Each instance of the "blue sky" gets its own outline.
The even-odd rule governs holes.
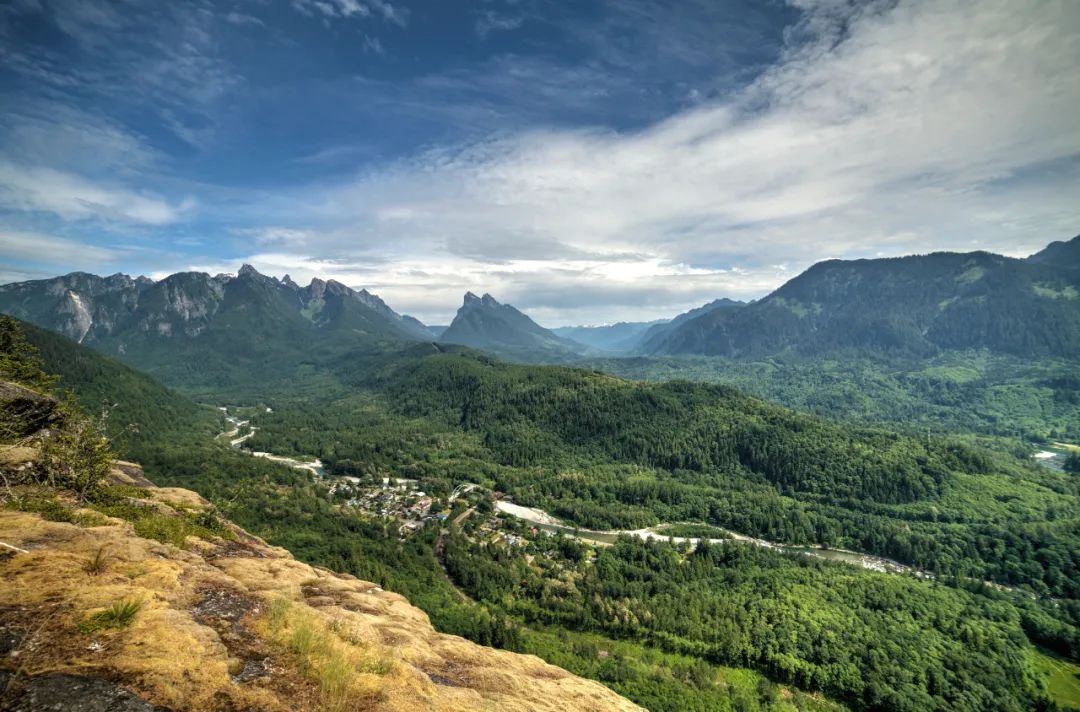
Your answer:
[[[1080,230],[1080,3],[1057,0],[727,0],[560,2],[545,0],[250,0],[174,2],[143,0],[10,0],[0,9],[0,282],[73,271],[162,275],[181,270],[234,271],[245,261],[270,274],[332,278],[379,293],[394,307],[433,323],[447,322],[466,290],[492,293],[551,325],[657,318],[720,297],[757,298],[819,259],[978,249],[1023,255]]]

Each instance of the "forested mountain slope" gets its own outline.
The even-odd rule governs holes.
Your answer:
[[[678,325],[661,340],[649,344],[647,352],[657,354],[701,354],[754,358],[790,351],[813,354],[850,350],[922,356],[950,349],[984,349],[1017,355],[1075,357],[1080,351],[1080,274],[1074,268],[1077,239],[1051,248],[1026,261],[983,252],[935,254],[897,258],[852,261],[832,260],[816,264],[766,297],[740,310],[714,310]]]
[[[726,310],[737,309],[747,305],[743,302],[722,297],[683,313],[664,323],[653,325],[638,337],[627,350],[628,352],[651,353],[657,350],[660,344],[664,343],[669,335],[687,322],[698,318],[716,310]]]
[[[949,437],[905,436],[879,428],[857,427],[793,412],[729,388],[685,383],[637,383],[574,368],[511,365],[459,348],[439,352],[427,345],[342,372],[343,385],[299,401],[284,393],[270,400],[274,413],[254,415],[260,430],[248,444],[255,449],[281,448],[285,453],[319,455],[333,473],[364,476],[387,471],[406,477],[438,477],[485,482],[527,504],[541,506],[579,524],[595,528],[635,528],[665,521],[705,521],[747,534],[791,542],[837,545],[888,556],[945,574],[973,575],[1071,596],[1080,589],[1075,532],[1079,518],[1076,481],[1002,453],[989,453]],[[1037,558],[1039,549],[1055,554]]]
[[[258,369],[261,381],[289,379],[310,358],[323,354],[382,348],[385,343],[432,339],[432,335],[415,319],[397,314],[374,295],[331,281],[313,280],[308,287],[300,287],[290,280],[266,277],[246,264],[236,276],[178,273],[156,282],[119,275],[103,278],[78,272],[63,277],[0,286],[0,311],[63,334],[169,382],[198,384],[204,391],[245,380],[250,371]]]
[[[861,424],[880,423],[903,431],[973,433],[1017,438],[1030,443],[1080,442],[1080,360],[1065,358],[1029,358],[989,352],[952,350],[927,358],[850,353],[814,356],[797,354],[751,359],[710,356],[648,356],[590,359],[577,364],[632,379],[657,381],[682,380],[726,384],[795,409]]]
[[[155,451],[165,442],[208,441],[220,429],[221,417],[215,409],[198,404],[162,385],[150,377],[112,358],[80,345],[64,336],[0,315],[0,332],[20,331],[40,354],[46,371],[59,377],[55,386],[59,391],[72,393],[85,410],[97,416],[104,416],[106,431],[122,455],[138,459]]]

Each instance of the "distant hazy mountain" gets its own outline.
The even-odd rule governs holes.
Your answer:
[[[290,280],[267,277],[246,264],[237,275],[211,275],[196,272],[178,273],[158,281],[118,275],[103,278],[83,273],[0,286],[0,310],[115,356],[172,384],[225,382],[239,370],[270,373],[278,369],[296,368],[308,354],[330,350],[338,353],[384,341],[431,340],[435,337],[417,320],[396,313],[380,299],[364,290],[356,291],[338,282],[315,279],[305,288]]]
[[[642,335],[651,327],[669,322],[666,318],[647,322],[619,322],[611,325],[595,326],[572,326],[560,327],[550,330],[557,335],[596,349],[618,353],[633,351]]]
[[[656,352],[659,345],[663,343],[668,335],[685,323],[691,320],[717,309],[732,309],[744,307],[747,303],[726,298],[720,298],[681,314],[668,321],[654,325],[641,334],[629,350],[638,352],[649,353]]]
[[[816,353],[847,349],[925,355],[944,349],[985,349],[1022,355],[1077,356],[1080,352],[1080,270],[1076,270],[1079,238],[1066,243],[1056,243],[1025,261],[984,252],[935,254],[898,258],[846,261],[832,260],[816,264],[763,299],[739,309],[716,309],[684,321],[647,345],[646,352],[759,357],[789,351]]]
[[[440,337],[441,342],[463,345],[523,360],[541,360],[555,358],[571,357],[587,350],[584,345],[562,337],[538,325],[530,318],[512,306],[499,303],[489,293],[480,298],[468,291],[453,321]]]

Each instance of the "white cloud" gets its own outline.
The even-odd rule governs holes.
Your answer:
[[[559,274],[609,283],[627,310],[665,296],[668,310],[719,296],[756,296],[790,276],[770,266],[783,263],[798,271],[820,258],[892,255],[946,248],[1024,253],[1076,232],[1080,217],[1080,4],[1038,0],[912,0],[861,7],[805,0],[806,20],[789,35],[805,39],[789,47],[781,61],[737,97],[683,112],[642,131],[538,130],[461,147],[439,149],[333,189],[296,197],[311,224],[349,225],[350,231],[306,245],[312,264],[356,246],[382,250],[391,263],[365,275],[401,304],[427,310],[430,296],[488,282],[496,296],[555,283],[570,291],[578,281],[559,282]],[[618,258],[606,269],[574,260],[574,254],[642,254],[635,268]],[[553,251],[548,259],[498,259],[528,242]],[[547,302],[533,304],[559,322],[584,311],[556,305],[553,292]],[[604,307],[596,302],[589,321],[611,321]],[[683,269],[704,271],[691,280]]]
[[[75,262],[88,268],[106,265],[119,259],[124,253],[119,250],[90,245],[85,242],[32,232],[0,230],[0,260],[14,260],[53,265],[67,266]]]
[[[232,24],[239,25],[265,26],[265,23],[257,17],[233,10],[225,16],[226,21]]]
[[[312,236],[311,231],[289,228],[268,226],[259,228],[242,228],[233,230],[234,234],[253,238],[256,244],[282,244],[295,247],[307,244]]]
[[[304,14],[311,15],[319,14],[328,18],[339,18],[346,19],[378,16],[387,21],[402,27],[406,26],[409,16],[409,11],[405,8],[397,6],[383,0],[293,0],[292,7]]]
[[[93,182],[74,174],[42,167],[35,167],[0,161],[0,206],[12,210],[49,212],[66,219],[80,219],[95,218],[113,221],[160,225],[176,222],[194,205],[188,201],[175,205],[159,197]]]
[[[526,19],[522,16],[506,16],[489,10],[483,12],[476,21],[474,25],[475,30],[478,36],[485,37],[490,33],[496,31],[508,31],[520,28]]]

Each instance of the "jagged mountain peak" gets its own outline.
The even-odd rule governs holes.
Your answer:
[[[398,314],[373,293],[356,291],[339,281],[314,278],[307,288],[299,288],[290,277],[279,278],[262,274],[250,264],[244,264],[236,275],[223,274],[212,277],[202,272],[178,272],[155,282],[116,274],[105,279],[85,272],[22,283],[0,289],[0,310],[119,356],[130,355],[132,365],[146,367],[164,357],[161,351],[176,350],[166,360],[180,358],[181,342],[219,331],[228,342],[278,341],[308,345],[314,338],[342,340],[429,340],[434,336],[418,320]],[[318,328],[318,337],[309,331]]]
[[[501,304],[489,292],[478,298],[472,291],[465,293],[463,304],[451,324],[440,336],[440,341],[464,345],[514,357],[528,359],[540,357],[566,357],[581,353],[586,349],[583,345],[561,337],[537,324],[528,316],[509,304]]]
[[[506,305],[498,301],[489,293],[485,292],[481,297],[470,291],[467,291],[464,296],[463,303],[463,307],[477,306],[488,307],[508,307],[511,305]]]

